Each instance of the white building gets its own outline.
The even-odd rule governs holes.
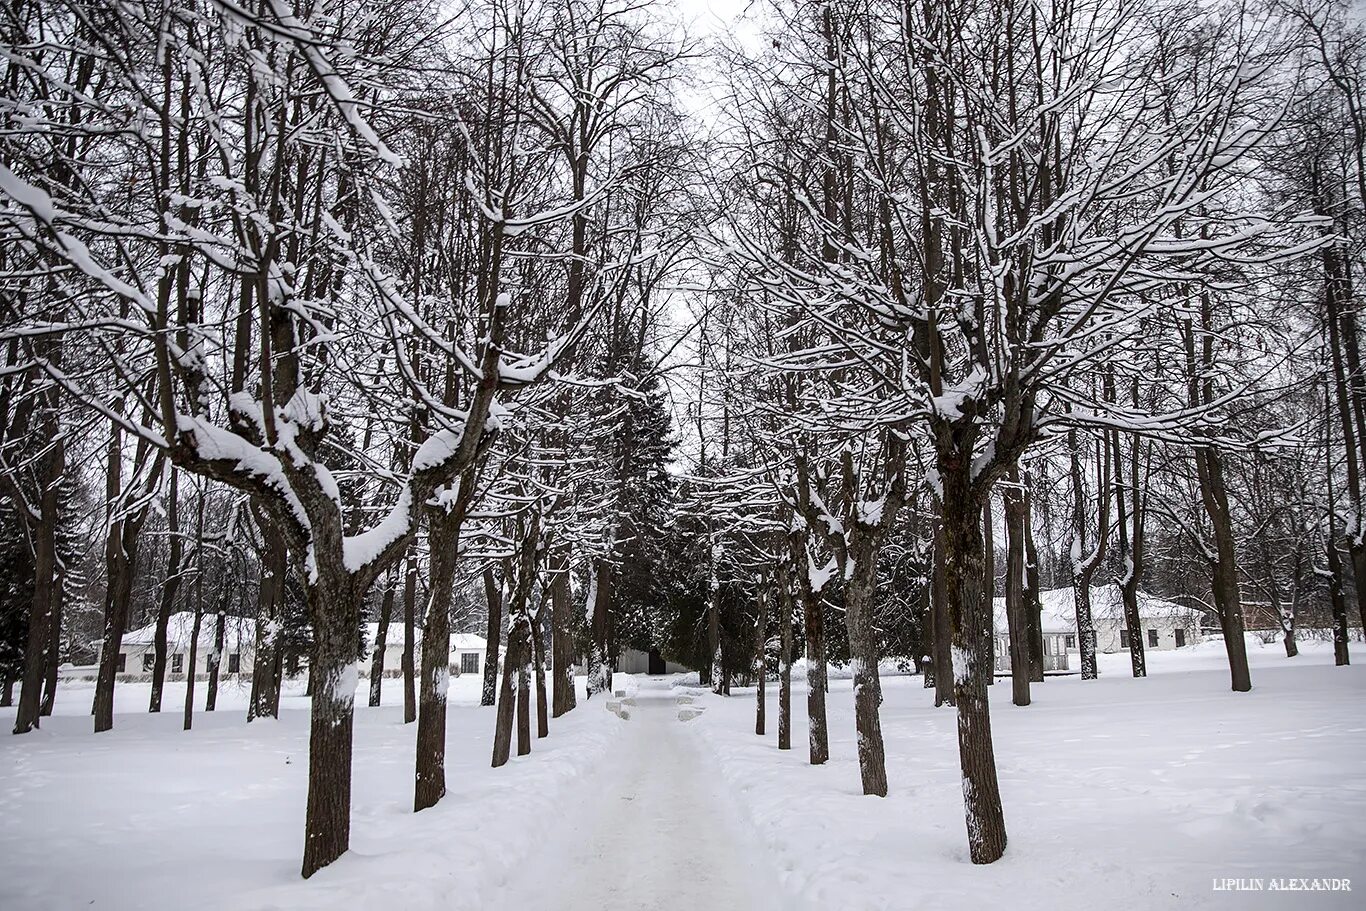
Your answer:
[[[1137,596],[1143,640],[1147,650],[1175,650],[1201,641],[1201,612],[1140,591]],[[1045,670],[1071,670],[1073,665],[1068,655],[1078,654],[1074,596],[1073,587],[1042,591],[1041,596],[1045,659]],[[1093,623],[1097,636],[1097,651],[1108,653],[1128,650],[1130,633],[1124,621],[1121,589],[1116,583],[1092,587],[1090,594]],[[996,671],[1008,672],[1010,665],[1004,597],[994,601]]]
[[[450,670],[453,677],[466,673],[477,674],[482,673],[487,643],[486,638],[473,634],[455,633],[451,635]],[[391,621],[386,632],[384,660],[384,675],[388,677],[402,676],[402,658],[406,641],[404,623],[400,622]],[[378,622],[367,623],[365,646],[365,652],[362,656],[360,671],[364,676],[371,672],[373,650],[378,634]],[[414,657],[415,667],[421,667],[421,651],[422,629],[416,628],[414,639]]]
[[[222,675],[248,675],[252,672],[256,627],[255,619],[227,616],[224,625],[224,646],[219,670]],[[127,679],[152,674],[155,655],[154,649],[156,626],[154,622],[123,634],[116,671]],[[185,679],[194,623],[194,612],[183,611],[172,614],[169,619],[167,637],[168,679]],[[201,618],[198,646],[196,652],[195,671],[200,677],[209,673],[209,658],[215,646],[217,614],[203,614]]]
[[[1048,598],[1056,592],[1043,592],[1041,614],[1045,671],[1070,671],[1069,650],[1076,647],[1075,624],[1073,615],[1057,610],[1059,598]],[[997,673],[1009,673],[1011,669],[1008,630],[1005,600],[1003,596],[993,601],[993,613],[995,648],[994,653],[994,668]],[[1070,589],[1065,589],[1068,595],[1067,610],[1071,610]]]

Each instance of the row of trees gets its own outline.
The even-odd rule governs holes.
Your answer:
[[[1030,682],[1041,681],[1040,587],[1073,586],[1083,677],[1097,676],[1091,584],[1119,583],[1135,677],[1145,673],[1138,600],[1141,585],[1196,606],[1223,635],[1233,691],[1249,691],[1245,604],[1284,630],[1291,655],[1300,618],[1332,630],[1339,665],[1366,598],[1361,552],[1361,371],[1352,276],[1362,260],[1362,26],[1338,3],[1285,4],[915,3],[868,1],[852,4],[777,4],[767,48],[731,52],[727,140],[713,160],[713,190],[725,203],[726,221],[709,232],[714,273],[702,339],[705,508],[715,535],[713,579],[742,579],[780,606],[780,625],[754,637],[756,651],[771,634],[780,658],[779,747],[785,747],[793,620],[804,628],[812,763],[827,759],[824,640],[835,612],[848,635],[863,793],[887,794],[877,661],[888,656],[884,605],[920,616],[938,701],[956,707],[969,852],[975,863],[994,862],[1007,846],[986,692],[993,675],[992,597],[1006,596],[1014,703],[1028,705]],[[716,633],[712,685],[724,692]],[[899,568],[910,576],[901,592],[887,592]]]
[[[13,5],[4,13],[3,248],[3,477],[31,565],[22,663],[15,733],[39,725],[43,675],[57,666],[65,574],[80,561],[60,549],[63,479],[82,487],[103,546],[102,634],[94,729],[110,729],[120,642],[147,574],[144,546],[158,553],[153,711],[160,710],[168,618],[176,605],[199,604],[216,571],[236,579],[217,591],[253,594],[255,603],[218,610],[257,618],[250,719],[275,715],[294,631],[306,633],[312,714],[303,873],[307,877],[348,849],[356,630],[370,609],[384,629],[399,602],[409,631],[422,626],[421,654],[407,658],[409,719],[416,715],[415,810],[443,797],[449,621],[459,582],[488,581],[491,666],[505,640],[494,765],[507,761],[520,691],[518,753],[530,751],[527,704],[534,680],[541,736],[549,714],[572,709],[573,576],[590,580],[596,664],[604,664],[621,549],[633,537],[634,503],[663,476],[660,387],[654,357],[667,328],[663,290],[679,270],[695,201],[684,190],[691,152],[674,106],[673,85],[688,49],[670,28],[619,2],[489,0],[453,8],[420,0],[395,4],[127,2],[76,1]]]

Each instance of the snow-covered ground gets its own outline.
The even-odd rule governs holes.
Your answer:
[[[38,732],[10,737],[14,708],[0,710],[0,907],[6,911],[96,909],[299,909],[359,907],[398,911],[498,907],[506,883],[532,874],[521,862],[585,774],[601,765],[626,722],[603,710],[598,700],[552,722],[550,738],[535,742],[533,753],[496,770],[490,768],[493,710],[477,706],[480,680],[469,674],[451,681],[447,758],[448,795],[436,808],[411,813],[415,725],[402,725],[402,683],[386,679],[384,707],[365,708],[365,680],[357,697],[351,853],[305,882],[299,878],[307,768],[307,701],[295,690],[283,699],[280,720],[245,723],[246,691],[225,687],[214,714],[197,713],[192,733],[182,731],[183,684],[168,686],[163,714],[147,715],[147,684],[120,684],[115,730],[98,736],[91,733],[89,684],[60,687],[54,714]]]
[[[967,861],[953,709],[935,709],[919,677],[886,678],[882,711],[891,792],[886,800],[860,795],[849,682],[835,681],[829,697],[832,760],[822,768],[807,763],[804,686],[794,686],[792,752],[776,751],[776,692],[769,688],[769,737],[753,734],[753,690],[734,690],[729,700],[698,692],[704,712],[686,727],[713,756],[788,893],[820,905],[856,909],[1104,909],[1335,909],[1363,907],[1366,873],[1366,668],[1333,668],[1330,644],[1314,642],[1289,661],[1278,645],[1252,649],[1254,692],[1231,693],[1220,643],[1149,655],[1149,678],[1137,681],[1128,675],[1128,654],[1102,656],[1101,679],[1053,678],[1033,687],[1034,705],[1012,707],[1009,683],[992,687],[992,719],[1009,839],[1006,857],[988,868]],[[1215,879],[1351,877],[1353,892],[1215,891]]]
[[[618,678],[626,720],[594,700],[552,725],[552,736],[502,770],[489,769],[493,713],[476,705],[479,681],[470,675],[452,681],[446,801],[421,815],[410,812],[414,726],[401,724],[401,682],[385,680],[385,707],[357,709],[352,852],[305,883],[298,878],[306,769],[307,702],[296,691],[286,697],[280,721],[244,723],[245,691],[228,687],[214,715],[197,714],[194,732],[180,731],[180,687],[169,687],[165,714],[146,715],[146,684],[121,685],[114,732],[90,734],[89,686],[68,685],[40,732],[0,740],[0,909],[304,909],[370,907],[385,909],[716,909],[801,911],[834,905],[852,911],[1001,908],[1047,911],[1180,908],[1359,909],[1366,876],[1366,670],[1333,668],[1328,644],[1309,644],[1299,658],[1287,661],[1277,645],[1253,649],[1254,692],[1231,694],[1218,643],[1149,655],[1150,678],[1129,678],[1126,655],[1102,656],[1102,679],[1054,678],[1034,687],[1034,706],[1013,708],[1008,684],[993,687],[993,721],[1010,841],[1006,857],[986,868],[967,862],[952,709],[934,709],[919,677],[887,677],[883,711],[892,794],[881,800],[859,794],[849,682],[836,679],[829,698],[833,759],[822,769],[806,764],[804,688],[794,688],[793,751],[776,751],[776,687],[769,687],[769,736],[753,735],[753,690],[723,699],[674,679]],[[1216,879],[1351,877],[1353,893],[1216,892]]]

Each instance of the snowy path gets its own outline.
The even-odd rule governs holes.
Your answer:
[[[550,822],[518,876],[508,882],[504,907],[584,911],[639,909],[643,911],[695,911],[707,908],[753,911],[794,907],[778,900],[778,885],[755,834],[738,826],[726,785],[707,769],[695,743],[682,728],[676,696],[661,679],[639,678],[641,687],[625,708],[631,715],[609,759],[579,785],[583,798],[566,807],[566,816]],[[601,701],[594,699],[577,710],[604,711]]]

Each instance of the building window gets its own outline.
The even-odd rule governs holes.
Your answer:
[[[1065,635],[1065,647],[1070,650],[1076,647],[1076,640],[1074,635]]]
[[[182,672],[183,668],[183,655],[179,653],[172,654],[171,665],[172,673],[178,674]]]
[[[142,657],[142,669],[144,673],[153,671],[155,664],[155,657],[154,653],[144,653]]]
[[[120,652],[117,659],[117,673],[123,673],[126,671],[127,657],[125,653]]]
[[[1148,643],[1149,647],[1155,648],[1159,647],[1159,634],[1157,630],[1149,629],[1148,632]]]
[[[465,652],[460,653],[460,674],[470,673],[477,674],[479,670],[479,656],[477,653]]]
[[[1120,648],[1130,648],[1129,635],[1129,631],[1125,628],[1120,629]]]
[[[235,652],[229,653],[228,660],[228,673],[232,674],[236,674],[240,673],[240,653]]]
[[[1185,630],[1179,628],[1174,631],[1175,645],[1177,648],[1184,647],[1185,643]]]

